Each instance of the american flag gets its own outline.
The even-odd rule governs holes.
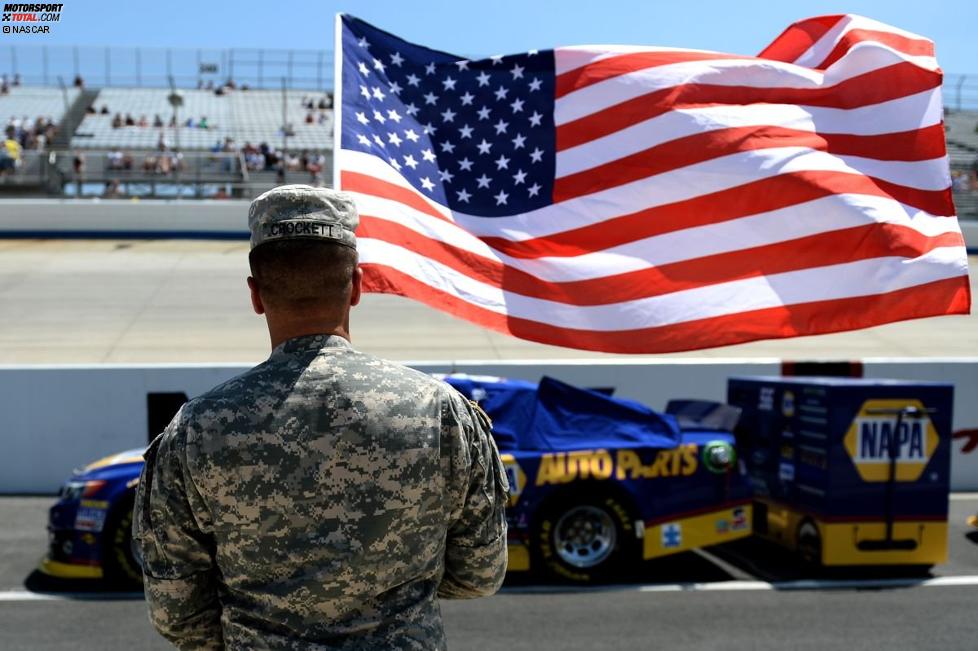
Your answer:
[[[918,317],[969,312],[970,300],[965,246],[952,205],[942,119],[941,78],[930,40],[851,14],[816,18],[794,24],[756,57],[647,46],[583,46],[472,60],[412,44],[348,15],[337,17],[341,73],[335,184],[354,195],[360,210],[359,246],[366,290],[407,296],[494,330],[546,344],[617,353],[663,353],[773,338],[843,331]]]

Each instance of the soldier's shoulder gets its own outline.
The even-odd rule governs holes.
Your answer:
[[[185,403],[181,410],[186,420],[210,411],[233,408],[237,405],[253,404],[253,396],[276,390],[286,391],[290,385],[289,380],[266,361],[239,374],[215,386]]]
[[[382,387],[387,384],[392,388],[396,387],[405,389],[412,388],[417,391],[430,392],[446,395],[454,393],[454,389],[441,380],[431,375],[397,362],[374,356],[357,350],[348,360],[348,367],[368,375]]]

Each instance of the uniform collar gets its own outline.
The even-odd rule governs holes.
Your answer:
[[[309,351],[319,350],[325,348],[343,348],[352,349],[352,344],[344,338],[337,335],[321,334],[313,334],[311,335],[303,335],[289,339],[275,347],[271,354],[272,356],[281,355],[293,355]]]

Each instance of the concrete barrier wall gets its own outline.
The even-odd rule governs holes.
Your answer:
[[[247,237],[246,221],[248,202],[236,200],[85,200],[10,199],[0,202],[0,236],[118,237],[201,237],[237,239]],[[978,221],[964,220],[961,225],[969,251],[978,253]]]
[[[146,444],[149,432],[148,394],[182,392],[192,397],[246,369],[242,366],[186,365],[105,365],[101,366],[0,366],[0,440],[4,446],[0,459],[0,493],[53,493],[76,467],[104,456]],[[734,375],[778,375],[782,368],[779,360],[675,361],[657,363],[644,360],[631,363],[596,363],[592,361],[414,363],[410,365],[426,372],[461,372],[537,380],[546,374],[579,386],[615,388],[617,395],[633,398],[660,410],[670,398],[725,399],[727,378]],[[954,430],[962,435],[953,443],[952,486],[955,490],[978,490],[978,451],[971,451],[971,440],[978,446],[978,358],[965,360],[890,360],[866,361],[863,366],[865,377],[954,382],[955,388]]]

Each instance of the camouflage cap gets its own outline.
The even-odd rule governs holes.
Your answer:
[[[359,223],[359,216],[352,198],[349,194],[329,189],[296,184],[277,187],[262,194],[251,203],[249,213],[250,240],[252,250],[264,242],[295,238],[316,239],[327,239],[356,249],[356,241],[354,232]]]

